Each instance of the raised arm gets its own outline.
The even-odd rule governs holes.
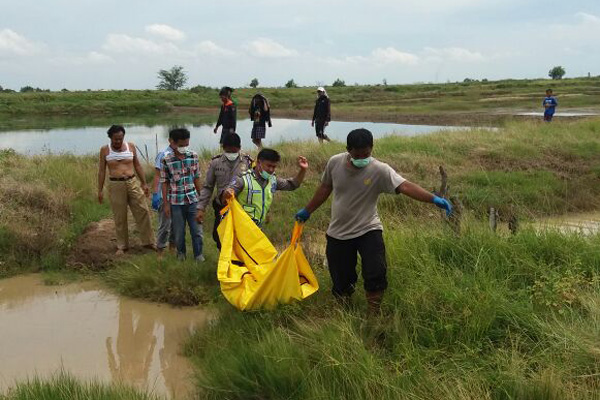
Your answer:
[[[103,202],[103,188],[105,180],[106,168],[106,153],[107,147],[105,146],[101,148],[99,156],[99,160],[98,181],[98,195],[97,193],[99,203],[102,204]]]

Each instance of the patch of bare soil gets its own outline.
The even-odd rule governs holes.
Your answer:
[[[67,259],[67,265],[72,268],[84,268],[101,269],[105,268],[115,261],[119,260],[131,254],[139,254],[150,251],[142,247],[133,223],[129,224],[129,234],[130,248],[124,255],[118,256],[115,255],[117,248],[114,220],[110,219],[105,219],[98,222],[91,223],[78,238],[71,251]]]

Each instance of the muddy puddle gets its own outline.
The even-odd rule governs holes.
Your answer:
[[[200,328],[208,322],[209,316],[205,311],[190,308],[184,309],[121,298],[102,289],[98,283],[89,282],[69,284],[62,286],[45,286],[38,274],[0,280],[0,394],[19,381],[35,375],[48,376],[62,369],[81,379],[97,379],[104,382],[119,381],[169,398],[184,399],[193,395],[193,369],[187,359],[181,355],[181,346],[193,329]]]
[[[600,232],[600,212],[591,213],[569,214],[561,216],[546,218],[536,222],[533,225],[538,231],[551,230],[567,233],[578,233],[586,235],[592,235]]]

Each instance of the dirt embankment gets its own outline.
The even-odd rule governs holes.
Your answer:
[[[471,112],[455,112],[425,113],[421,114],[392,112],[388,110],[380,111],[369,109],[342,109],[335,109],[334,119],[339,121],[358,122],[381,122],[416,125],[463,126],[495,126],[513,120],[540,120],[541,116],[522,114],[522,110],[503,109],[496,112],[483,111]],[[279,118],[302,119],[310,120],[312,116],[312,110],[306,109],[278,109],[273,111],[272,118]],[[189,114],[193,113],[204,115],[217,115],[216,109],[197,107],[188,107],[180,106],[173,109],[174,114]],[[588,118],[593,115],[567,116],[568,120]],[[557,115],[556,119],[564,118]]]
[[[70,253],[66,260],[69,267],[78,269],[85,268],[89,268],[97,270],[105,268],[113,262],[127,256],[116,256],[116,241],[114,220],[110,219],[105,219],[98,222],[90,223],[74,244]],[[137,234],[134,223],[129,225],[130,248],[125,254],[139,254],[151,251],[142,247]]]
[[[477,126],[494,124],[498,124],[514,117],[508,114],[492,114],[484,112],[426,114],[412,114],[391,112],[387,110],[379,112],[371,109],[335,109],[334,120],[353,122],[383,122],[404,124],[425,125],[460,126]],[[312,109],[278,109],[273,111],[272,118],[311,119],[313,111]],[[205,115],[217,115],[216,109],[209,108],[180,106],[173,109],[173,113],[178,114],[186,114],[193,113]]]

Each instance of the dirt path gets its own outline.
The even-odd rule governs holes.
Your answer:
[[[67,265],[72,268],[91,268],[96,270],[105,268],[113,262],[123,257],[115,257],[116,247],[115,227],[113,219],[105,219],[98,222],[91,223],[78,238],[73,247],[67,259]],[[150,251],[143,248],[138,238],[138,234],[134,224],[129,224],[130,240],[130,248],[126,254],[139,254]]]

